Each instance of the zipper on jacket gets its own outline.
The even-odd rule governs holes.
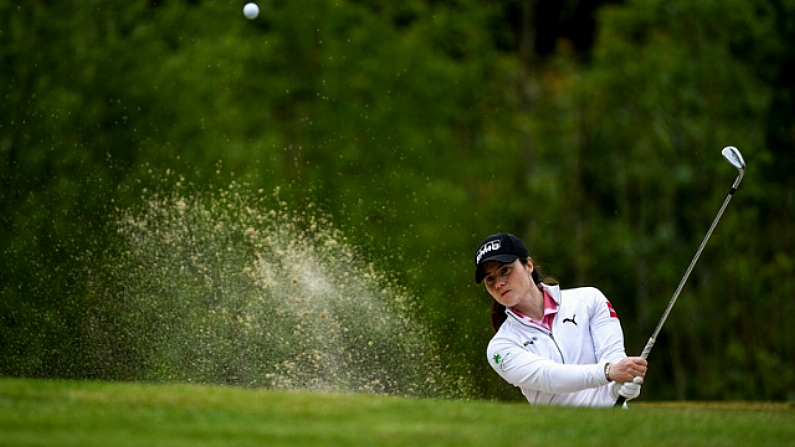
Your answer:
[[[549,336],[559,353],[562,361],[562,364],[566,364],[565,357],[560,347],[557,342],[557,341],[551,331],[547,331],[543,329],[540,330]]]
[[[507,314],[509,315],[522,325],[524,325],[536,330],[548,336],[552,340],[554,345],[558,351],[562,361],[562,364],[566,364],[565,356],[564,355],[552,332],[547,330],[539,325],[522,320],[517,316],[511,312]]]

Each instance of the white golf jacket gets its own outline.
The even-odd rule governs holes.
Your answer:
[[[615,403],[619,385],[606,379],[604,371],[606,362],[613,363],[626,357],[622,328],[615,312],[607,299],[598,289],[591,287],[561,290],[559,286],[541,285],[558,305],[558,311],[553,320],[551,332],[523,318],[510,310],[506,310],[508,318],[488,344],[487,352],[490,365],[506,381],[520,388],[525,397],[531,404],[578,406],[610,406]]]

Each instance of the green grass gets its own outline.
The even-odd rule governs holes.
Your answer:
[[[153,384],[0,379],[0,446],[319,446],[592,446],[777,446],[795,446],[795,411],[789,404],[635,404],[628,410],[536,407],[523,403],[418,399],[364,395],[349,395],[261,390],[180,384]]]

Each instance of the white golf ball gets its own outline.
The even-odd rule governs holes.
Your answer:
[[[260,11],[259,7],[256,3],[250,2],[245,5],[243,9],[243,13],[245,17],[251,20],[255,19],[258,15]]]

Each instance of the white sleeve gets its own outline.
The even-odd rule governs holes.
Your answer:
[[[487,350],[489,358],[489,363],[496,372],[506,381],[516,386],[556,394],[570,393],[601,386],[608,383],[604,373],[605,362],[587,365],[571,364],[561,364],[527,351],[505,339],[494,338],[490,343]]]
[[[591,314],[591,323],[590,327],[596,358],[601,362],[613,362],[627,357],[625,350],[623,333],[621,325],[617,314],[607,298],[599,290],[594,288],[589,305]]]

